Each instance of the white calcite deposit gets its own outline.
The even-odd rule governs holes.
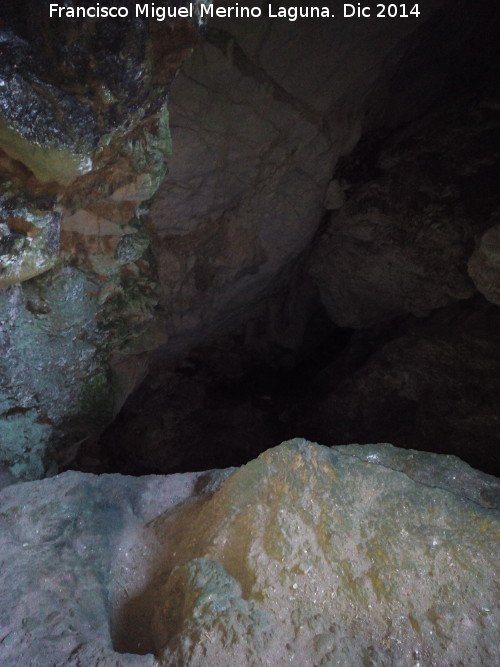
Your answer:
[[[498,547],[500,534],[499,481],[474,470],[457,459],[378,445],[325,448],[297,438],[271,450],[238,470],[136,478],[108,475],[97,476],[70,472],[43,481],[8,484],[0,493],[0,664],[4,667],[171,665],[223,666],[246,665],[413,665],[498,665]]]

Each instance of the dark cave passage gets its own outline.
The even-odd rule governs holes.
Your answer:
[[[77,458],[68,468],[98,472],[117,472],[134,475],[198,471],[242,465],[267,449],[297,435],[297,429],[306,408],[312,405],[322,393],[320,373],[338,358],[349,343],[354,331],[333,326],[320,304],[317,308],[306,329],[301,349],[293,350],[259,336],[249,341],[248,330],[255,327],[255,321],[246,326],[246,330],[226,336],[208,345],[198,347],[175,363],[158,356],[151,362],[152,369],[141,386],[127,401],[114,422],[104,431],[98,443],[80,450]]]
[[[498,379],[492,360],[497,356],[488,340],[500,329],[500,320],[494,308],[481,298],[474,298],[422,318],[404,317],[374,328],[357,332],[333,325],[320,305],[313,313],[301,348],[294,351],[269,342],[262,336],[249,342],[242,331],[195,349],[175,362],[156,357],[143,384],[130,397],[114,422],[104,431],[99,441],[81,449],[69,468],[97,473],[165,474],[241,466],[267,449],[294,437],[303,437],[329,446],[354,443],[389,442],[397,446],[458,456],[474,467],[498,475],[498,433],[496,416]]]
[[[162,348],[150,359],[148,375],[97,441],[89,438],[67,468],[99,473],[165,474],[241,466],[271,447],[297,436],[328,446],[388,442],[399,447],[455,455],[476,468],[495,475],[500,475],[500,362],[497,346],[500,318],[492,262],[480,239],[494,231],[498,213],[500,127],[497,107],[491,96],[498,73],[487,70],[474,82],[470,76],[449,85],[431,108],[414,120],[394,128],[367,130],[353,150],[340,158],[333,176],[333,205],[328,205],[310,247],[276,279],[274,289],[233,318],[239,325],[216,337],[212,330],[186,343],[184,354],[166,356]],[[213,281],[217,274],[208,261],[198,274]],[[169,253],[178,241],[172,235],[166,247]],[[497,240],[490,243],[495,258]],[[206,248],[200,246],[200,263]]]
[[[446,86],[437,101],[417,118],[394,127],[368,129],[353,150],[339,158],[325,201],[326,210],[308,249],[275,277],[274,284],[256,303],[246,296],[247,307],[223,314],[234,325],[218,336],[200,326],[185,344],[173,329],[174,344],[153,354],[146,377],[98,439],[89,438],[66,469],[135,475],[178,473],[239,466],[284,441],[299,436],[327,446],[387,442],[403,448],[455,455],[474,467],[494,475],[500,475],[500,361],[497,343],[500,321],[499,298],[495,287],[498,238],[482,242],[497,229],[500,133],[498,105],[491,96],[499,74],[493,65],[474,80],[469,71]],[[198,253],[195,275],[202,295],[218,274],[208,255],[214,247],[226,263],[232,250],[223,231],[192,241]],[[161,274],[164,250],[169,258],[193,251],[180,235],[165,236],[156,252]],[[193,310],[203,321],[203,308],[195,295]],[[171,351],[185,347],[181,355]]]

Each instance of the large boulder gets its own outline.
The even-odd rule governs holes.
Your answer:
[[[403,77],[406,56],[412,61],[423,42],[433,45],[442,29],[441,2],[428,3],[428,11],[408,21],[395,21],[389,26],[377,19],[361,21],[313,19],[296,21],[228,19],[210,22],[204,39],[182,69],[173,86],[169,105],[174,151],[167,176],[156,195],[149,218],[157,238],[155,245],[169,340],[167,351],[170,355],[198,344],[239,325],[251,305],[268,297],[279,284],[287,281],[290,268],[308,247],[323,218],[325,194],[339,156],[349,152],[359,139],[368,116],[374,124],[396,123],[409,115],[402,111],[409,94],[389,87]],[[436,95],[447,68],[432,62],[435,78],[427,79],[427,91],[411,102],[410,118],[416,116]],[[382,89],[394,103],[381,107],[378,93]],[[424,58],[418,65],[427,73],[431,66]]]
[[[500,393],[500,362],[498,352],[498,333],[500,326],[500,310],[479,297],[468,302],[449,307],[420,322],[413,320],[378,333],[367,331],[355,335],[347,349],[326,367],[316,382],[316,389],[295,426],[296,430],[310,438],[329,444],[371,441],[376,434],[376,440],[389,441],[399,446],[457,455],[479,468],[500,475],[500,441],[498,404]]]
[[[342,327],[367,328],[408,313],[421,317],[438,308],[473,295],[476,287],[498,304],[498,256],[497,233],[495,226],[483,237],[468,266],[476,240],[493,222],[499,202],[497,189],[500,136],[499,114],[491,105],[489,91],[479,90],[473,97],[469,95],[443,107],[406,127],[389,140],[362,143],[338,172],[348,200],[340,210],[332,212],[321,234],[317,237],[310,261],[310,270],[320,290],[323,301],[333,321]]]
[[[496,479],[474,470],[456,458],[396,449],[389,445],[349,446],[330,449],[295,439],[269,451],[240,469],[163,477],[96,476],[70,472],[43,481],[11,484],[1,491],[0,660],[3,667],[90,665],[116,666],[191,665],[328,665],[494,664],[499,641],[498,600],[493,583],[498,573],[498,540],[500,532],[500,486]]]

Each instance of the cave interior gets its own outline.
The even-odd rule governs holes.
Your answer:
[[[72,187],[56,170],[42,178],[43,165],[23,163],[23,148],[7,142],[2,164],[7,179],[48,198],[56,196],[63,210],[60,256],[49,260],[49,274],[26,281],[26,310],[40,321],[51,314],[46,281],[62,256],[65,271],[78,270],[108,286],[115,280],[109,246],[121,267],[119,293],[110,288],[105,314],[91,315],[115,328],[103,351],[122,386],[112,407],[96,395],[93,409],[73,419],[69,403],[55,417],[35,392],[37,404],[12,400],[4,413],[6,420],[36,411],[36,426],[57,431],[47,471],[119,472],[133,475],[194,471],[240,465],[280,442],[297,435],[325,445],[388,442],[401,447],[456,455],[480,470],[498,475],[500,374],[499,333],[499,76],[498,3],[490,1],[431,2],[418,20],[212,19],[193,35],[183,28],[160,48],[162,24],[144,21],[128,39],[117,22],[96,23],[97,36],[111,53],[91,53],[98,81],[106,80],[108,98],[77,82],[90,76],[88,52],[95,38],[79,20],[49,22],[40,8],[28,16],[25,3],[6,2],[3,23],[14,37],[4,58],[6,68],[26,65],[24,43],[44,54],[32,75],[102,112],[95,129],[82,111],[71,111],[71,123],[82,128],[75,142],[83,153],[87,136],[119,125],[123,116],[138,122],[158,112],[157,90],[167,90],[172,146],[166,175],[162,163],[151,178],[152,190],[131,195],[121,183],[125,151],[99,148],[100,180],[114,181],[106,191],[85,173]],[[12,213],[1,251],[8,254],[28,234],[26,224]],[[134,68],[149,38],[154,40],[154,72],[144,85]],[[91,235],[90,226],[130,216],[135,238],[112,231]],[[143,346],[126,327],[142,319],[160,323]],[[131,160],[135,172],[158,155],[143,140],[134,140],[139,148]],[[167,79],[175,74],[183,38],[187,43],[182,67],[170,87]],[[131,64],[118,76],[115,61],[127,51]],[[7,394],[19,376],[8,366],[4,389]],[[150,250],[132,265],[125,262],[147,242]],[[68,375],[88,372],[71,361],[63,370]],[[128,289],[139,306],[121,308]],[[44,70],[56,57],[64,60],[60,69]],[[65,98],[49,100],[64,109]]]
[[[435,299],[424,291],[441,291],[454,261],[439,244],[462,244],[463,255],[454,266],[466,277],[469,259],[484,233],[498,217],[499,150],[500,136],[498,92],[500,57],[496,32],[498,13],[490,2],[448,4],[404,46],[404,54],[395,69],[391,52],[365,106],[360,136],[341,152],[330,176],[331,207],[324,195],[310,241],[279,269],[257,296],[250,294],[246,303],[206,330],[171,349],[166,345],[154,351],[147,375],[97,441],[82,447],[68,468],[96,472],[119,472],[133,475],[190,471],[241,465],[272,446],[297,435],[329,446],[349,443],[390,442],[396,446],[459,456],[472,466],[496,475],[500,474],[498,408],[500,399],[498,338],[500,301],[491,298],[478,284],[460,293],[447,284],[449,298]],[[345,254],[333,252],[327,259],[339,274],[333,282],[353,298],[353,308],[367,308],[367,318],[341,314],[342,305],[325,306],[324,287],[311,267],[319,256],[318,249],[338,215],[338,188],[343,208],[368,196],[387,173],[393,149],[392,185],[368,209],[352,204],[357,226],[349,240],[349,210],[345,215],[345,235],[335,241],[350,246]],[[234,52],[247,27],[216,20],[204,30],[203,39],[251,77],[227,46],[229,38]],[[358,221],[363,212],[374,217],[386,207],[401,223],[373,237],[357,255],[354,238],[364,230]],[[457,190],[449,196],[449,207],[432,209],[427,176],[439,187]],[[276,66],[291,96],[304,88],[305,67],[292,74]],[[416,255],[421,284],[408,285],[396,271]],[[307,42],[313,67],[329,66],[322,42]],[[175,81],[172,92],[173,122],[181,122],[185,81],[177,92]],[[282,40],[301,41],[304,25],[290,24],[279,33]],[[390,292],[422,291],[422,306],[394,298]],[[439,215],[450,229],[426,240],[426,227],[440,225]],[[336,109],[323,113],[322,124],[334,124]],[[382,276],[394,272],[394,289]],[[335,44],[334,29],[321,36]],[[429,139],[435,133],[443,133],[434,146]],[[183,148],[174,137],[174,155]],[[319,85],[335,86],[335,78]],[[390,246],[379,254],[377,244]],[[284,217],[281,232],[288,233]],[[426,283],[425,273],[434,274]],[[414,252],[405,252],[414,243]]]

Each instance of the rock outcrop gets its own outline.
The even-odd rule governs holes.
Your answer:
[[[160,290],[155,263],[143,222],[146,205],[166,173],[165,159],[170,147],[166,96],[171,80],[196,41],[196,26],[184,21],[162,24],[144,19],[96,20],[51,17],[47,0],[35,3],[5,0],[2,7],[0,70],[0,359],[0,460],[21,478],[36,478],[55,471],[73,455],[80,443],[89,441],[112,419],[142,372],[143,361],[137,355],[156,347],[165,339],[163,323],[157,312]]]
[[[332,320],[342,327],[368,328],[402,315],[412,314],[421,317],[456,300],[467,299],[475,293],[476,287],[486,295],[494,292],[498,260],[495,255],[498,235],[494,227],[485,234],[472,258],[475,242],[492,223],[497,213],[498,199],[495,195],[499,161],[500,123],[498,112],[488,103],[489,91],[478,91],[411,124],[390,140],[379,143],[379,150],[362,142],[339,171],[348,200],[341,210],[330,214],[328,223],[316,240],[316,247],[310,259],[311,270]]]
[[[500,394],[500,363],[498,355],[497,335],[500,325],[500,310],[479,297],[469,302],[438,311],[433,316],[422,321],[412,321],[390,332],[385,331],[377,336],[369,332],[363,332],[353,338],[348,348],[318,376],[315,393],[295,426],[295,431],[328,444],[338,443],[369,442],[371,434],[400,446],[453,454],[492,474],[500,474],[500,444],[498,402]]]
[[[398,445],[454,453],[487,471],[498,471],[498,374],[496,311],[478,299],[478,290],[494,303],[498,289],[497,257],[499,122],[494,69],[500,60],[493,45],[494,7],[468,5],[467,25],[448,3],[413,32],[404,36],[393,25],[387,40],[369,23],[333,25],[299,23],[291,28],[274,21],[264,31],[259,22],[215,21],[175,82],[170,100],[174,150],[170,171],[155,198],[150,212],[169,341],[160,350],[148,379],[101,442],[116,471],[167,472],[237,464],[284,439],[300,434],[330,444],[386,439]],[[318,356],[304,351],[317,297],[312,279],[333,324],[322,315],[312,324]],[[303,366],[318,370],[320,356],[326,370],[316,382]],[[470,55],[480,43],[481,49],[481,68]],[[301,52],[309,53],[307,77]],[[141,450],[135,447],[138,433],[143,434]],[[458,47],[467,32],[468,49]],[[353,40],[363,30],[370,39]],[[382,64],[379,49],[389,49]],[[185,360],[171,359],[185,351]],[[352,38],[356,47],[343,49]],[[361,132],[362,140],[349,152]]]
[[[434,79],[428,82],[427,92],[408,104],[408,91],[394,90],[388,85],[404,77],[406,56],[413,58],[424,33],[427,45],[437,40],[441,22],[445,3],[431,2],[419,20],[393,22],[389,29],[377,19],[361,22],[314,20],[291,22],[223,19],[209,24],[203,41],[183,67],[171,91],[170,110],[174,150],[168,173],[151,207],[150,220],[157,238],[155,245],[169,340],[167,354],[179,353],[233,329],[245,319],[244,313],[287,281],[292,266],[309,245],[323,219],[325,196],[337,159],[355,146],[369,117],[373,125],[393,124],[415,116],[433,100],[446,76],[446,67],[432,63]],[[378,91],[383,88],[394,104],[378,105]],[[420,67],[425,71],[431,66],[423,60]]]
[[[271,450],[240,469],[163,477],[94,476],[71,472],[47,480],[9,485],[1,491],[0,658],[3,667],[93,664],[108,665],[256,665],[363,664],[390,665],[495,664],[498,647],[498,600],[493,583],[498,575],[498,540],[500,536],[500,488],[497,480],[472,469],[456,458],[396,449],[389,445],[335,447],[330,449],[296,439]]]
[[[386,379],[375,384],[380,392],[361,410],[354,376],[377,348],[369,343],[355,369],[346,362],[343,377],[330,367],[319,410],[340,387],[347,392],[332,403],[343,406],[337,425],[327,424],[326,408],[318,422],[328,445],[345,441],[355,414],[367,416],[358,422],[366,442],[374,439],[366,425],[379,423],[381,405],[394,406],[423,429],[409,441],[390,431],[395,443],[416,446],[439,443],[449,408],[461,416],[453,428],[459,443],[452,451],[468,456],[475,435],[496,443],[495,398],[489,393],[478,408],[474,392],[485,366],[488,391],[496,392],[494,336],[478,345],[476,361],[464,364],[473,381],[459,385],[457,402],[451,398],[423,408],[433,362],[446,374],[436,385],[445,391],[464,374],[461,357],[447,352],[448,343],[470,351],[470,344],[433,328],[433,350],[410,331],[417,318],[476,299],[478,290],[496,307],[498,303],[498,107],[491,75],[496,66],[495,12],[485,3],[465,2],[462,15],[449,0],[430,0],[419,16],[406,20],[215,20],[204,28],[203,40],[177,78],[171,97],[174,153],[166,179],[165,157],[171,146],[166,98],[172,79],[197,38],[195,26],[184,21],[48,19],[48,2],[5,1],[2,14],[0,68],[3,94],[0,107],[0,462],[21,479],[39,478],[70,466],[79,447],[91,448],[146,373],[153,349],[158,353],[150,386],[164,393],[163,401],[154,399],[140,427],[150,433],[136,459],[155,472],[189,458],[193,441],[207,443],[205,430],[218,435],[221,450],[233,439],[228,426],[247,432],[260,450],[298,432],[291,427],[308,421],[290,406],[225,405],[216,416],[223,428],[213,427],[209,389],[196,386],[210,371],[187,382],[169,376],[182,356],[222,335],[249,348],[253,339],[266,351],[258,359],[280,358],[281,367],[293,367],[306,345],[305,337],[318,301],[315,283],[331,319],[325,329],[344,328],[333,342],[329,362],[354,329],[353,349],[342,352],[342,359],[356,357],[356,345],[377,338],[379,362],[388,350],[394,376],[416,373],[401,394]],[[291,426],[287,433],[265,432],[267,418],[276,416]],[[253,335],[268,308],[270,329]],[[167,403],[175,393],[187,399],[180,408]],[[404,357],[413,351],[422,364],[418,368]],[[244,376],[246,350],[235,360]],[[118,447],[131,442],[135,449],[135,435],[118,439]]]

